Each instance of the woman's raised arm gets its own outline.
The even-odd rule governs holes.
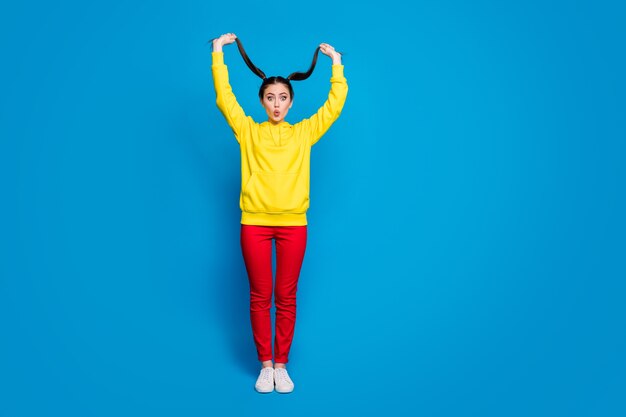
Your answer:
[[[344,66],[342,64],[341,54],[335,50],[332,46],[326,43],[322,43],[319,47],[321,52],[332,59],[332,65],[331,88],[327,99],[323,106],[313,116],[308,119],[312,133],[313,133],[312,144],[316,143],[332,125],[341,113],[347,96],[348,88],[347,81],[343,73]]]
[[[212,65],[212,70],[216,95],[216,103],[219,109],[226,119],[229,125],[233,131],[237,140],[239,141],[238,135],[241,130],[241,127],[247,117],[243,109],[238,103],[230,85],[227,66],[224,63],[223,46],[234,43],[237,35],[228,32],[213,40]]]

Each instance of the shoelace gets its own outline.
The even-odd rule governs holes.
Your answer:
[[[275,379],[279,381],[280,382],[286,382],[290,384],[293,384],[286,370],[283,370],[280,368],[275,371]]]
[[[271,381],[272,368],[267,367],[263,369],[261,373],[261,379],[268,383],[272,382]]]

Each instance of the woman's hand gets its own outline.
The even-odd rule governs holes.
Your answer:
[[[227,34],[223,34],[219,37],[213,40],[213,51],[216,52],[222,52],[222,46],[225,45],[229,44],[234,43],[237,36],[233,33],[225,33]]]
[[[322,53],[332,58],[332,61],[333,65],[341,64],[341,54],[335,51],[334,47],[326,43],[321,43],[319,46]]]

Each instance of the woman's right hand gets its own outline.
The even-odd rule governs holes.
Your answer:
[[[223,34],[219,37],[214,40],[213,41],[213,51],[216,52],[221,52],[222,50],[222,46],[225,45],[229,44],[234,43],[237,36],[233,33],[225,33],[227,34]]]

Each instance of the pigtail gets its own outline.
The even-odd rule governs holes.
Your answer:
[[[310,67],[307,72],[303,73],[304,72],[294,72],[287,77],[288,80],[299,81],[307,79],[312,73],[316,65],[318,55],[320,48],[321,47],[317,47],[314,53],[312,63]]]
[[[247,65],[252,71],[256,75],[264,80],[266,79],[266,74],[262,71],[252,63],[244,49],[242,44],[239,39],[240,38],[235,38],[240,53],[243,59]]]

